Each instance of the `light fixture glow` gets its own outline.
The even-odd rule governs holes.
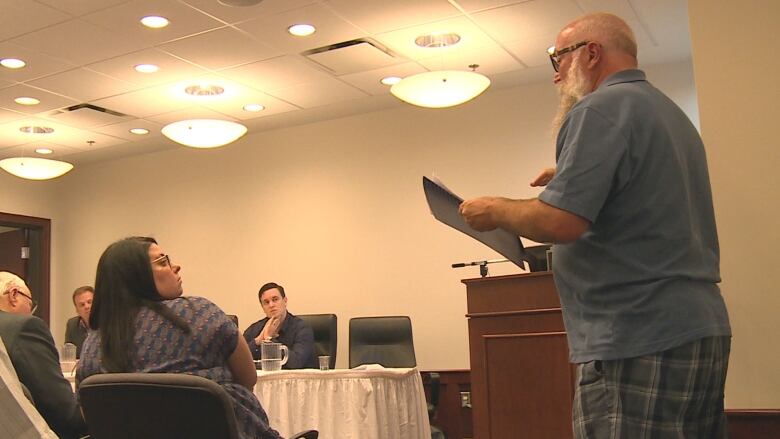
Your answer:
[[[289,27],[288,30],[289,33],[296,36],[308,36],[313,34],[316,32],[316,28],[312,25],[308,24],[296,24]]]
[[[385,85],[391,86],[396,84],[400,82],[402,78],[395,76],[389,76],[381,79],[380,82]]]
[[[217,85],[209,84],[203,83],[205,84],[200,84],[188,86],[185,89],[185,93],[192,96],[201,97],[217,96],[223,94],[225,91],[224,87]]]
[[[391,93],[401,100],[414,105],[431,108],[441,108],[455,106],[471,100],[483,92],[490,84],[490,80],[485,76],[472,71],[437,71],[421,73],[407,77],[391,87]]]
[[[36,151],[35,152],[39,154],[46,155],[52,154],[54,152],[52,149],[48,148],[38,148],[34,150]]]
[[[14,158],[7,158],[0,161],[0,167],[11,174],[21,178],[32,180],[45,180],[58,177],[70,171],[74,167],[71,163],[55,160],[39,158],[25,157],[16,157]]]
[[[183,145],[198,148],[214,148],[228,144],[236,140],[242,136],[247,132],[247,128],[243,125],[232,121],[211,119],[194,119],[192,120],[184,120],[171,123],[162,128],[162,134],[174,141]]]
[[[142,73],[153,73],[157,72],[160,68],[156,65],[152,64],[139,64],[135,66],[134,67],[134,68],[137,72]]]
[[[150,28],[161,28],[165,27],[169,24],[169,20],[164,17],[158,16],[146,16],[140,20],[143,25]]]
[[[149,130],[144,128],[132,128],[128,131],[131,133],[137,135],[145,135],[149,133]]]
[[[1,60],[0,61],[0,65],[10,69],[18,69],[23,67],[27,64],[22,60],[14,58],[6,58]]]
[[[15,102],[21,105],[36,105],[40,103],[41,102],[37,99],[33,97],[18,97],[14,99]]]
[[[260,104],[253,103],[251,104],[247,104],[242,108],[246,111],[251,112],[259,112],[264,110],[265,108],[264,106]]]

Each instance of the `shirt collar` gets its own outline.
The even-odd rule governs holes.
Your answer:
[[[598,89],[621,83],[633,82],[640,81],[646,81],[646,77],[645,73],[641,70],[637,69],[627,69],[615,73],[606,78],[599,86]]]

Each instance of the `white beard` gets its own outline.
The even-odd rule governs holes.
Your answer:
[[[563,122],[566,116],[573,106],[591,91],[592,86],[585,75],[584,70],[581,66],[580,57],[575,57],[572,61],[569,71],[569,75],[565,81],[558,85],[558,91],[560,98],[557,112],[552,123],[552,130],[553,138],[556,138]]]

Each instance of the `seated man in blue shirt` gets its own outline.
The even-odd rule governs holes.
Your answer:
[[[280,342],[289,348],[289,357],[283,369],[317,368],[318,364],[315,356],[313,331],[303,320],[293,315],[287,311],[287,299],[283,286],[270,282],[262,286],[257,294],[266,318],[252,324],[243,333],[255,360],[260,360],[260,347],[263,342]]]

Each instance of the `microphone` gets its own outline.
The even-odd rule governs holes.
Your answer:
[[[460,268],[468,266],[472,266],[483,265],[494,263],[508,262],[508,259],[491,259],[493,260],[473,261],[471,262],[453,263],[450,268]]]

